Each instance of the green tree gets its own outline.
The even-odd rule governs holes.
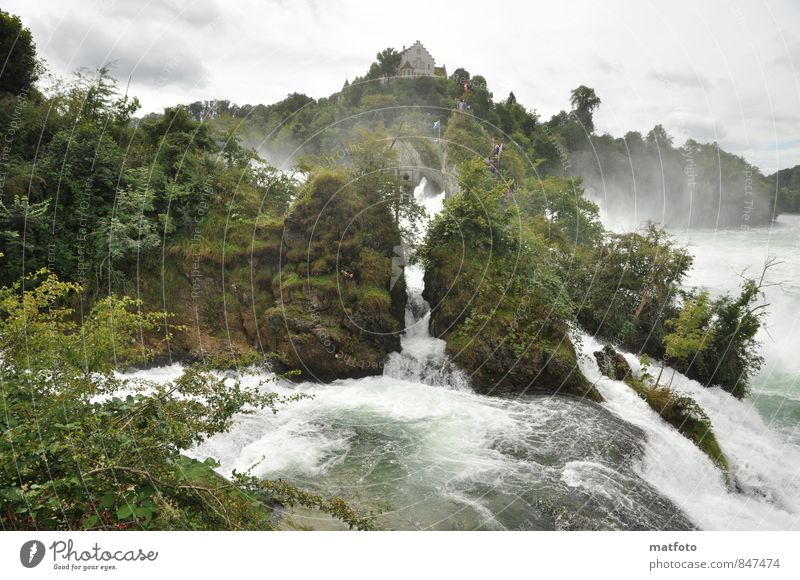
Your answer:
[[[646,143],[651,146],[655,146],[662,148],[670,149],[673,143],[673,139],[667,132],[661,124],[657,124],[647,134],[645,138]]]
[[[28,91],[38,78],[42,71],[42,67],[36,56],[36,47],[29,29],[23,26],[19,18],[0,9],[0,92],[6,92],[16,94]]]
[[[573,300],[581,306],[578,319],[586,329],[614,341],[618,341],[630,350],[647,353],[656,358],[663,357],[663,336],[668,332],[663,321],[677,316],[678,308],[676,302],[680,284],[691,266],[692,258],[685,248],[676,244],[664,230],[650,224],[643,232],[607,235],[605,242],[597,247],[582,247],[575,254],[575,266],[570,275]]]
[[[462,83],[469,82],[470,78],[470,73],[466,69],[459,67],[450,75],[450,79],[458,83]]]
[[[594,111],[598,108],[601,103],[601,99],[596,94],[594,89],[582,85],[571,91],[570,96],[570,101],[574,114],[580,121],[586,132],[590,133],[594,132],[593,115]]]
[[[492,110],[493,104],[492,99],[493,95],[488,89],[488,84],[485,78],[480,75],[474,75],[469,82],[469,90],[466,94],[465,100],[470,105],[472,113],[476,116],[482,119],[488,119]]]
[[[389,47],[377,53],[376,60],[371,66],[367,76],[368,79],[375,79],[385,77],[391,77],[395,76],[401,61],[401,54],[397,52],[394,48]]]
[[[121,269],[129,264],[138,262],[160,243],[158,223],[153,217],[154,203],[154,192],[149,180],[149,168],[138,168],[128,172],[128,185],[119,190],[114,201],[112,212],[101,220],[95,237],[98,277],[107,273],[113,281],[120,282],[124,277],[124,273]]]
[[[539,216],[545,219],[549,227],[545,229],[545,236],[555,241],[560,237],[550,229],[559,229],[558,233],[572,244],[602,244],[603,228],[599,218],[597,205],[585,197],[580,178],[547,177],[543,179],[528,179],[525,183],[525,187],[515,193],[514,198],[521,211],[530,218]]]
[[[714,341],[714,331],[708,327],[713,314],[708,290],[703,290],[694,298],[689,298],[684,305],[676,319],[670,320],[666,323],[671,332],[664,337],[665,352],[667,359],[684,361],[703,352]]]
[[[680,364],[684,369],[693,364],[705,368],[705,355],[714,340],[714,329],[709,326],[713,315],[712,304],[707,290],[703,290],[695,297],[688,297],[677,318],[665,321],[666,326],[671,331],[663,337],[666,360],[674,364]],[[657,387],[661,376],[660,372],[655,386]],[[670,380],[671,385],[675,372]]]
[[[756,336],[761,326],[768,304],[763,301],[763,289],[771,284],[766,279],[767,272],[777,263],[773,258],[766,262],[759,278],[745,278],[738,296],[734,297],[726,294],[711,302],[706,291],[702,291],[696,296],[688,298],[678,316],[665,322],[672,331],[664,337],[666,360],[689,377],[704,383],[708,386],[718,385],[739,399],[747,395],[750,379],[761,367],[763,360],[758,353],[759,345]]]
[[[212,459],[201,462],[190,459],[182,452],[231,427],[235,415],[266,408],[276,412],[280,406],[302,396],[283,398],[258,386],[245,386],[240,379],[223,379],[198,366],[190,367],[176,380],[163,384],[119,378],[113,371],[121,365],[149,360],[150,351],[142,345],[139,332],[152,332],[163,323],[163,313],[142,313],[139,301],[109,296],[96,304],[82,325],[75,323],[75,313],[62,305],[80,289],[41,272],[38,279],[27,278],[25,291],[20,284],[0,289],[0,427],[0,518],[4,529],[29,530],[72,529],[271,529],[272,502],[309,506],[341,518],[352,527],[367,528],[371,521],[359,516],[339,498],[327,499],[299,490],[284,482],[262,481],[246,473],[235,473],[230,481],[212,471],[218,464]]]
[[[761,282],[751,279],[745,279],[738,297],[723,296],[715,304],[714,341],[712,347],[715,358],[713,366],[709,365],[708,371],[699,377],[708,384],[717,384],[738,398],[746,396],[749,386],[749,380],[760,368],[764,360],[758,353],[758,342],[756,338],[767,304],[756,304],[762,295],[763,276]]]

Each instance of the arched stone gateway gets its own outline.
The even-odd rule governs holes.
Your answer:
[[[458,187],[455,168],[448,168],[445,158],[441,153],[437,154],[435,159],[423,160],[419,150],[414,145],[413,140],[404,140],[398,139],[396,143],[399,164],[396,171],[398,176],[408,188],[413,189],[420,185],[423,176],[426,180],[425,195],[436,195],[444,190],[448,197],[459,191]]]

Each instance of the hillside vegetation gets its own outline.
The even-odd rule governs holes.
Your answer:
[[[542,121],[513,97],[495,101],[483,77],[458,68],[450,78],[392,79],[381,62],[337,93],[318,101],[297,93],[274,105],[240,106],[218,101],[176,106],[139,118],[137,99],[121,93],[109,70],[85,71],[44,91],[33,39],[18,19],[0,11],[2,38],[19,38],[13,46],[0,42],[0,61],[10,63],[0,82],[0,129],[5,134],[0,193],[0,360],[3,436],[0,452],[0,517],[12,529],[268,529],[275,526],[276,506],[297,504],[322,510],[362,529],[372,522],[339,500],[308,494],[285,482],[262,481],[245,473],[224,480],[214,472],[216,461],[191,461],[184,452],[211,436],[229,429],[236,415],[291,404],[263,387],[245,388],[243,367],[269,368],[285,378],[324,381],[381,373],[386,356],[401,348],[406,296],[403,266],[406,254],[425,265],[425,297],[431,305],[431,332],[445,340],[451,360],[469,374],[476,390],[492,394],[562,393],[599,402],[602,396],[579,370],[576,345],[582,329],[629,350],[665,360],[689,376],[742,397],[761,363],[754,340],[763,318],[762,280],[745,280],[740,295],[709,300],[703,291],[679,291],[692,257],[654,223],[623,235],[604,230],[598,205],[585,195],[585,182],[570,169],[569,160],[580,158],[586,134],[619,154],[620,141],[593,134],[592,116],[601,100],[584,85],[571,93],[571,110]],[[188,363],[183,377],[166,385],[125,380],[114,371],[176,359]],[[423,238],[418,233],[424,211],[410,193],[421,177],[450,194]],[[734,222],[742,204],[736,189],[697,188],[697,203]],[[744,161],[690,142],[669,154],[676,161],[688,147],[706,177],[720,158],[735,182]],[[654,163],[654,145],[663,153],[669,139],[655,130],[642,144],[642,168]],[[760,209],[765,195],[757,189],[751,224],[771,217]],[[644,395],[675,407],[668,391],[648,391]],[[227,380],[211,370],[230,369]]]

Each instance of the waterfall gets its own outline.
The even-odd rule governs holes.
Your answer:
[[[384,375],[403,380],[452,388],[459,390],[470,390],[469,379],[466,373],[451,362],[445,351],[446,341],[430,336],[430,324],[431,308],[422,296],[424,285],[424,272],[418,265],[407,265],[404,272],[407,291],[407,304],[405,312],[405,333],[401,340],[401,353],[391,353],[384,367]],[[415,198],[424,205],[431,219],[441,209],[445,195],[444,191],[434,196],[425,196],[426,180],[424,176],[414,192]]]
[[[406,267],[408,300],[405,315],[406,331],[401,340],[402,351],[390,354],[384,368],[384,375],[403,380],[447,387],[462,390],[470,390],[468,375],[451,362],[445,351],[446,345],[445,341],[431,336],[429,331],[431,311],[429,305],[422,297],[422,288],[413,286],[408,283],[410,270],[419,270],[416,266]]]
[[[197,459],[217,458],[223,475],[247,471],[264,478],[283,479],[326,496],[341,496],[363,511],[378,511],[377,526],[390,529],[693,529],[800,529],[800,484],[797,477],[800,449],[796,443],[798,413],[795,360],[774,345],[768,355],[786,354],[782,370],[791,375],[792,383],[776,385],[771,371],[763,375],[770,392],[756,384],[753,397],[739,401],[719,389],[705,387],[677,373],[671,387],[694,398],[707,411],[736,485],[729,485],[708,456],[666,422],[625,384],[602,376],[592,355],[601,345],[587,334],[578,343],[581,371],[596,385],[606,401],[600,405],[573,397],[530,395],[516,397],[482,396],[469,389],[467,378],[447,358],[444,342],[430,335],[431,306],[422,298],[423,270],[415,265],[404,269],[408,296],[401,352],[390,355],[382,375],[335,381],[331,384],[276,382],[265,387],[285,397],[302,391],[312,397],[282,407],[276,416],[269,409],[239,417],[231,429],[186,452]],[[778,343],[792,344],[798,299],[791,295],[782,299],[784,327],[778,325]],[[286,527],[332,528],[336,525],[324,516],[291,512],[284,517]],[[184,372],[180,364],[126,375],[158,381],[172,380]],[[787,262],[800,274],[795,248],[797,227],[782,237]],[[434,216],[442,206],[443,196],[424,196],[424,181],[414,193]],[[733,260],[744,252],[738,232],[734,243],[718,252]],[[272,375],[244,376],[245,383],[255,385]],[[633,354],[624,354],[635,372],[641,367]],[[722,272],[708,283],[713,289],[723,283]],[[768,415],[758,407],[771,401]],[[769,234],[770,247],[776,246],[776,234]],[[710,244],[704,243],[698,251],[708,253]],[[707,261],[721,263],[718,254]]]
[[[729,461],[732,479],[738,483],[739,490],[732,489],[707,455],[665,421],[624,382],[610,379],[602,375],[593,354],[603,346],[590,335],[582,335],[580,365],[587,378],[594,382],[606,401],[603,405],[624,420],[644,430],[646,437],[644,454],[639,470],[642,477],[679,506],[701,529],[740,530],[784,530],[800,528],[800,484],[795,476],[800,454],[796,448],[785,446],[765,427],[750,403],[737,400],[719,388],[709,389],[676,372],[672,387],[676,390],[692,396],[708,414],[720,445]],[[635,373],[641,369],[638,358],[626,352],[625,357]]]

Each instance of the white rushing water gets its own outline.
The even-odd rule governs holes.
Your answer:
[[[470,390],[468,376],[449,362],[443,341],[429,335],[430,306],[422,299],[423,272],[416,266],[405,267],[408,298],[402,352],[390,354],[381,377],[336,381],[328,386],[309,383],[297,385],[279,384],[273,389],[284,395],[301,391],[314,397],[291,405],[277,414],[262,413],[242,418],[230,433],[213,438],[192,452],[197,458],[214,457],[222,462],[222,472],[249,470],[262,477],[281,478],[324,493],[341,495],[362,509],[381,511],[379,526],[403,529],[550,529],[558,527],[646,528],[686,528],[692,525],[671,502],[667,501],[633,471],[641,456],[643,434],[596,405],[565,397],[500,398],[477,395]],[[432,216],[441,209],[444,196],[424,197],[424,180],[414,193]],[[327,522],[310,520],[313,527],[327,527]]]
[[[444,340],[432,337],[429,331],[431,311],[430,306],[422,297],[424,286],[424,271],[417,265],[407,265],[404,272],[407,290],[408,302],[405,313],[405,333],[401,340],[402,349],[400,353],[391,353],[384,367],[384,375],[402,380],[452,388],[463,391],[469,391],[469,379],[465,373],[450,363],[445,353],[446,344]],[[426,182],[424,177],[415,192],[415,197],[421,202],[429,216],[436,215],[442,208],[445,195],[443,192],[435,196],[426,197],[424,193]]]
[[[625,383],[602,376],[592,353],[602,348],[602,344],[586,334],[583,338],[581,368],[587,378],[595,383],[606,401],[605,405],[622,419],[643,429],[646,435],[645,451],[640,470],[642,477],[679,506],[700,528],[722,530],[800,529],[800,450],[784,441],[765,425],[758,414],[748,402],[739,401],[719,388],[708,389],[678,373],[673,377],[672,388],[695,399],[710,417],[717,438],[730,464],[730,473],[736,485],[729,485],[709,457],[674,428],[662,420],[658,414]],[[625,352],[625,357],[635,373],[641,372],[641,365],[634,355]],[[670,377],[673,370],[666,368],[663,376]]]
[[[800,447],[800,359],[797,355],[798,345],[797,335],[800,330],[800,221],[800,215],[783,215],[773,225],[743,230],[699,230],[681,234],[678,239],[688,244],[695,260],[686,286],[705,286],[716,296],[726,292],[736,294],[741,282],[740,273],[756,277],[766,259],[773,257],[779,262],[768,274],[768,280],[781,285],[766,288],[767,308],[766,326],[761,329],[758,338],[762,345],[760,351],[766,362],[752,382],[752,393],[748,401],[758,409],[769,428],[779,431],[784,438]]]
[[[602,405],[562,396],[487,397],[471,392],[467,375],[448,361],[444,342],[429,335],[430,308],[421,297],[423,271],[410,265],[406,270],[408,302],[403,350],[388,357],[382,376],[336,381],[331,384],[277,382],[268,387],[282,395],[304,392],[314,397],[285,406],[276,416],[267,411],[241,417],[230,432],[210,439],[190,453],[198,458],[214,457],[221,462],[220,472],[248,471],[265,478],[280,478],[326,495],[340,495],[363,511],[378,511],[377,525],[393,529],[557,529],[568,528],[635,529],[800,529],[800,451],[789,433],[799,423],[788,412],[767,414],[753,399],[739,401],[718,389],[707,389],[678,374],[672,386],[694,397],[708,412],[737,486],[730,486],[705,454],[661,419],[626,384],[602,377],[592,354],[601,347],[591,336],[582,337],[580,367],[607,400]],[[140,377],[167,381],[183,372],[180,365],[136,372]],[[441,207],[443,196],[424,198],[424,181],[415,193],[434,215]],[[331,526],[328,518],[306,514],[298,525],[322,528]],[[696,247],[699,268],[704,268],[706,239]],[[625,355],[635,371],[640,367],[632,354]],[[777,393],[790,393],[792,385],[782,384]],[[244,381],[260,381],[264,376],[245,376]],[[728,288],[706,281],[717,292]],[[770,389],[768,377],[763,382],[757,389]],[[739,251],[734,243],[723,254]]]

